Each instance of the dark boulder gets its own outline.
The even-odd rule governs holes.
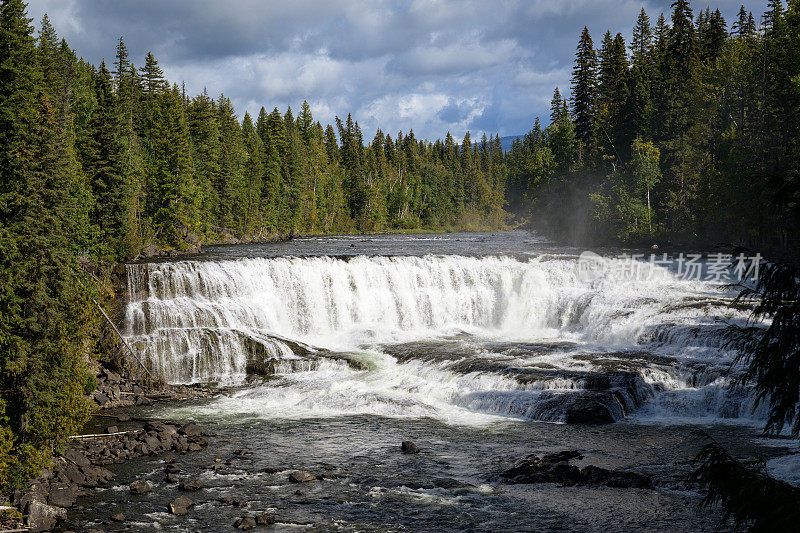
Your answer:
[[[614,470],[610,470],[590,465],[581,470],[581,475],[585,484],[594,485],[601,485],[618,488],[638,488],[653,489],[652,479],[645,475],[632,472]]]
[[[276,515],[272,512],[263,512],[255,516],[257,525],[270,525],[276,523]]]
[[[179,490],[189,492],[195,492],[204,488],[204,484],[199,480],[191,480],[186,482],[181,482],[179,486]]]
[[[179,434],[185,435],[189,437],[202,435],[202,429],[196,424],[191,422],[186,424],[179,429]]]
[[[195,504],[195,502],[185,496],[180,496],[169,504],[169,508],[170,512],[174,515],[183,515],[187,514],[189,508],[193,507]]]
[[[255,518],[250,516],[244,516],[237,519],[233,524],[236,529],[243,530],[250,530],[255,529],[257,524]]]
[[[297,483],[303,483],[310,482],[316,480],[316,477],[312,474],[306,471],[297,470],[293,472],[289,475],[290,481]]]
[[[139,495],[148,493],[152,491],[150,484],[145,480],[141,479],[133,482],[129,485],[130,492],[133,494],[137,494]]]
[[[83,453],[71,449],[64,452],[63,456],[64,458],[82,468],[89,466],[90,462]]]
[[[54,506],[67,508],[73,506],[78,496],[78,490],[77,486],[71,484],[55,483],[50,486],[50,492],[48,496],[48,504]]]
[[[512,483],[559,483],[566,486],[581,485],[600,485],[621,488],[653,488],[652,481],[648,476],[631,472],[616,470],[610,470],[591,465],[587,466],[582,469],[568,462],[574,459],[580,460],[584,457],[580,452],[573,450],[544,455],[540,458],[534,455],[528,456],[500,475]]]
[[[415,454],[420,452],[419,448],[414,442],[410,441],[403,441],[401,444],[402,453],[407,454]]]

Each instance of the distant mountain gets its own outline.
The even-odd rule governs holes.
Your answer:
[[[500,138],[501,145],[504,152],[506,152],[510,150],[512,146],[514,140],[519,138],[521,139],[524,135],[513,135],[509,136],[505,136]]]

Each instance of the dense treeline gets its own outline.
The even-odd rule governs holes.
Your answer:
[[[694,15],[688,0],[673,1],[670,24],[662,13],[654,24],[643,9],[635,23],[630,44],[619,34],[605,33],[597,48],[587,28],[581,33],[576,53],[569,100],[555,90],[550,125],[543,129],[539,124],[515,144],[507,157],[509,176],[508,189],[512,198],[525,198],[533,207],[534,222],[548,234],[579,240],[708,244],[730,241],[755,248],[790,251],[797,248],[800,178],[800,1],[771,0],[759,23],[743,6],[729,28],[719,11],[706,9]]]
[[[305,101],[296,118],[291,110],[262,109],[256,118],[245,113],[240,121],[230,100],[223,95],[213,99],[206,92],[190,98],[180,86],[170,85],[152,52],[147,54],[142,68],[136,68],[121,37],[112,64],[94,66],[78,58],[64,41],[60,41],[45,15],[36,49],[42,90],[50,102],[59,102],[60,127],[70,139],[71,173],[74,178],[70,197],[78,204],[72,221],[74,249],[93,255],[120,257],[135,255],[144,246],[184,248],[192,244],[228,238],[253,238],[312,232],[370,231],[397,228],[502,227],[506,170],[498,137],[472,142],[468,133],[459,145],[451,137],[431,143],[400,132],[395,139],[378,130],[371,142],[365,142],[360,126],[350,116],[325,127],[314,119],[309,105]]]
[[[0,492],[31,478],[86,420],[89,408],[82,396],[96,385],[87,365],[98,345],[98,322],[93,301],[99,297],[97,285],[84,274],[81,264],[101,264],[137,255],[146,247],[185,249],[220,239],[281,237],[299,232],[329,232],[419,228],[475,228],[504,226],[507,215],[503,210],[506,169],[498,137],[472,142],[468,133],[459,145],[451,136],[433,143],[417,139],[412,132],[392,138],[379,130],[370,143],[364,140],[359,125],[350,116],[325,127],[315,120],[306,102],[295,119],[291,109],[238,118],[230,100],[222,95],[213,100],[205,92],[191,98],[178,86],[167,83],[154,55],[148,53],[141,68],[135,67],[121,38],[112,64],[95,66],[77,57],[44,16],[36,38],[23,0],[3,0],[0,4]]]

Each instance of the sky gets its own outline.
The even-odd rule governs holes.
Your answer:
[[[642,6],[654,21],[662,11],[668,18],[670,1],[588,0],[410,0],[339,0],[213,0],[31,0],[28,10],[36,25],[46,11],[57,31],[84,58],[98,65],[103,58],[111,64],[118,37],[123,36],[136,66],[142,66],[147,50],[153,52],[171,83],[185,82],[188,92],[229,96],[241,117],[247,110],[255,119],[261,106],[285,110],[290,104],[296,116],[304,99],[310,103],[314,117],[325,125],[351,112],[369,140],[377,128],[392,135],[413,129],[417,138],[439,139],[449,131],[459,140],[467,130],[473,135],[518,135],[530,130],[537,115],[546,123],[554,87],[568,93],[573,56],[581,29],[587,25],[597,47],[605,31],[621,32],[629,42],[631,30]],[[713,3],[693,2],[695,13],[706,6],[720,9],[730,24],[742,0],[717,0]],[[744,5],[759,19],[766,1],[756,1]]]

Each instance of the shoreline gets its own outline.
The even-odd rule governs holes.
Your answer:
[[[117,475],[108,468],[148,456],[167,456],[165,460],[174,465],[177,456],[200,451],[209,445],[204,430],[193,421],[159,420],[136,416],[136,411],[155,402],[168,404],[213,397],[222,390],[208,385],[168,385],[153,388],[145,387],[106,368],[101,368],[97,374],[98,388],[86,398],[96,405],[96,409],[79,435],[70,436],[67,449],[53,456],[51,467],[43,471],[24,488],[16,490],[11,496],[10,503],[19,514],[17,519],[8,523],[14,530],[35,532],[55,530],[65,524],[82,530],[84,525],[70,523],[70,512],[81,497],[90,495],[95,489],[107,486]],[[149,486],[138,482],[128,487],[132,494],[139,494],[149,491]],[[175,514],[173,509],[165,507],[165,511]]]

